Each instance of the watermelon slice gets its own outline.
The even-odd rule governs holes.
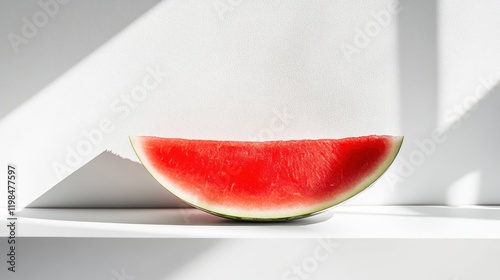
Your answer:
[[[308,216],[338,204],[352,197],[365,189],[381,176],[394,160],[402,144],[403,137],[385,136],[368,136],[340,139],[304,140],[256,142],[193,140],[139,136],[130,138],[134,150],[143,164],[156,180],[179,198],[204,211],[227,218],[259,221],[296,219]]]

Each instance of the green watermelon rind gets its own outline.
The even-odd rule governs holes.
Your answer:
[[[150,170],[149,164],[144,161],[137,149],[132,136],[129,137],[130,142],[138,158],[142,164],[151,175],[152,177],[173,194],[188,204],[204,212],[221,217],[240,221],[259,222],[279,222],[299,219],[318,214],[322,212],[338,206],[346,202],[360,193],[364,191],[374,184],[387,170],[394,161],[401,148],[405,136],[400,136],[394,137],[392,151],[386,158],[386,159],[372,175],[368,177],[349,192],[347,192],[331,201],[309,208],[307,212],[294,214],[285,216],[273,217],[261,217],[237,215],[232,215],[208,209],[190,201],[185,195],[176,191],[175,188],[170,188],[164,185],[176,185],[171,182],[166,183],[165,181],[169,180],[160,175],[155,177],[155,173]]]

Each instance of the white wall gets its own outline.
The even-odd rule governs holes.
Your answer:
[[[48,190],[70,172],[56,174],[53,164],[62,163],[73,171],[106,149],[134,160],[126,135],[155,134],[170,137],[252,140],[264,135],[276,110],[287,110],[292,116],[283,131],[273,131],[272,139],[338,137],[371,134],[405,134],[405,143],[398,161],[374,187],[350,203],[355,204],[447,204],[499,203],[498,177],[494,172],[498,167],[498,134],[494,120],[498,119],[498,94],[488,85],[482,92],[492,92],[465,118],[459,120],[452,104],[462,104],[481,83],[481,76],[496,85],[500,72],[498,4],[494,1],[477,3],[470,1],[371,1],[367,2],[317,1],[235,1],[231,7],[228,1],[188,1],[110,2],[74,1],[64,5],[16,51],[8,37],[11,32],[22,35],[23,16],[32,21],[34,14],[45,11],[35,2],[0,3],[0,33],[6,38],[0,41],[0,140],[0,165],[14,161],[22,171],[20,201],[26,205]],[[68,149],[75,149],[86,139],[85,133],[98,128],[103,123],[114,128],[109,132],[72,166],[66,162]],[[131,95],[156,66],[166,72],[142,100],[128,106],[129,114],[123,112],[123,98]],[[437,129],[443,133],[444,141],[428,140]]]

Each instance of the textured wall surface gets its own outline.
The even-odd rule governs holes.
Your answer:
[[[169,137],[247,140],[333,138],[371,134],[403,134],[406,138],[401,154],[389,171],[372,189],[348,203],[357,204],[458,204],[499,203],[498,150],[498,84],[500,73],[499,2],[485,1],[478,5],[472,1],[371,1],[367,3],[354,1],[143,1],[76,1],[56,2],[3,1],[0,5],[0,125],[0,164],[16,163],[20,170],[20,204],[27,205],[104,151],[110,150],[124,158],[137,161],[128,142],[127,135],[155,135]],[[43,205],[60,202],[68,193],[54,189],[46,194]],[[147,206],[150,195],[135,196],[119,200]],[[75,203],[85,206],[84,198],[92,202],[92,195],[84,195]],[[165,206],[177,203],[167,199]],[[281,126],[272,125],[277,118]]]

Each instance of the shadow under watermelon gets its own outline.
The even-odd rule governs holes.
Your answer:
[[[330,220],[333,216],[333,211],[327,211],[301,219],[282,222],[251,222],[231,220],[215,216],[193,208],[131,209],[95,209],[53,208],[26,208],[16,213],[18,217],[47,220],[107,223],[136,224],[163,225],[205,226],[252,226],[256,225],[263,226],[303,226],[321,223]]]

